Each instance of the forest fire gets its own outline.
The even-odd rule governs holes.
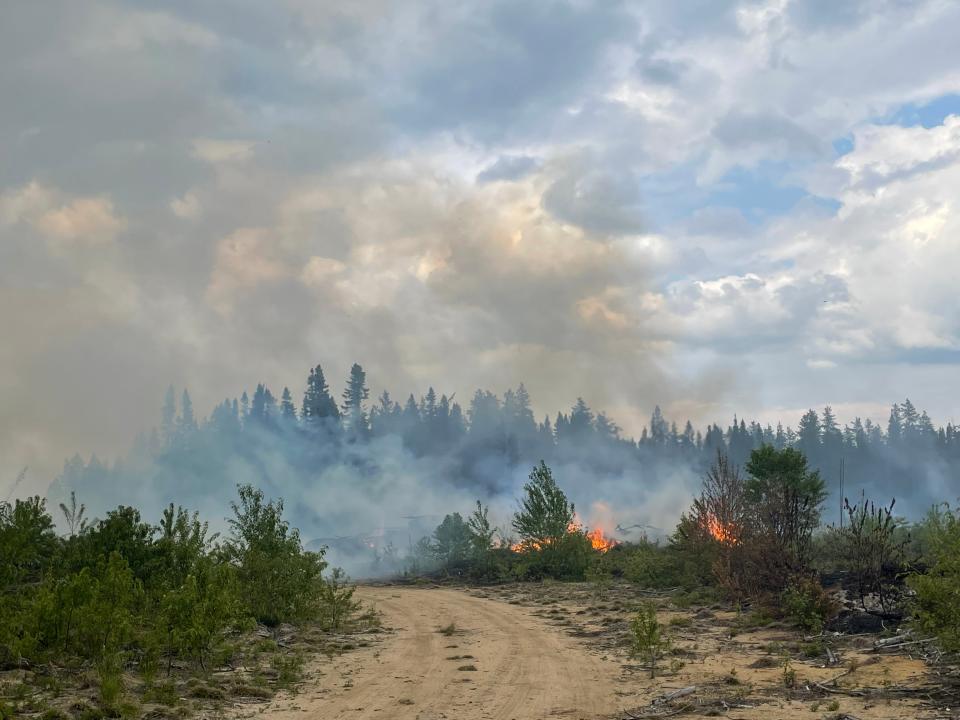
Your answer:
[[[585,532],[583,525],[576,519],[567,526],[567,533],[571,534],[581,532],[590,542],[593,549],[604,553],[620,543],[618,541],[606,536],[601,528],[596,528]],[[529,543],[520,542],[510,545],[510,550],[514,552],[522,552],[526,550],[537,550],[541,549],[541,545],[535,542]]]
[[[738,540],[733,527],[729,524],[724,524],[715,515],[709,515],[706,520],[706,529],[715,540],[722,544],[733,545],[737,544]]]
[[[589,539],[594,550],[597,550],[601,552],[606,552],[619,543],[611,538],[607,538],[601,528],[596,528],[585,533],[585,536]]]

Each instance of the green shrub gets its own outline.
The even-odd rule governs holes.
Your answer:
[[[922,632],[936,637],[944,650],[951,652],[960,652],[960,518],[956,512],[946,505],[931,511],[927,519],[929,570],[924,574],[914,574],[907,581],[916,593],[914,624]]]
[[[322,552],[303,551],[299,532],[282,519],[283,500],[265,502],[263,492],[248,485],[238,487],[241,502],[231,504],[235,517],[229,521],[233,535],[226,545],[227,554],[237,567],[242,596],[251,615],[258,621],[271,626],[284,622],[295,622],[318,618],[321,609],[318,601],[322,587],[321,573],[326,566]]]
[[[231,566],[216,562],[208,557],[201,557],[180,585],[165,592],[159,599],[159,620],[157,624],[158,639],[164,652],[171,657],[182,657],[194,661],[202,668],[206,668],[206,661],[221,640],[226,629],[242,627],[248,618],[238,592],[236,572]]]
[[[782,611],[790,620],[805,630],[815,633],[821,632],[826,621],[835,614],[837,609],[836,605],[825,592],[820,584],[816,579],[809,577],[801,577],[794,579],[788,587],[781,593],[780,600]]]
[[[353,599],[355,588],[341,568],[334,568],[328,577],[324,579],[320,587],[321,609],[321,622],[326,629],[333,630],[340,630],[357,612],[361,608],[361,603]]]
[[[630,644],[629,653],[632,658],[641,658],[649,664],[652,679],[655,675],[658,659],[670,648],[670,642],[662,635],[662,628],[657,619],[655,606],[651,603],[647,602],[641,604],[630,625]]]

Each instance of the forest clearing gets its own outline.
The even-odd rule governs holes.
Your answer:
[[[488,588],[418,587],[383,585],[361,587],[357,595],[382,613],[384,633],[368,646],[356,649],[335,666],[320,658],[310,665],[298,694],[275,698],[267,707],[235,706],[228,715],[246,717],[390,718],[432,720],[443,718],[489,719],[706,717],[717,716],[747,720],[774,718],[951,718],[944,680],[927,666],[917,645],[874,651],[879,634],[847,635],[829,633],[813,639],[776,623],[757,625],[758,618],[723,607],[681,607],[671,593],[656,594],[659,618],[668,629],[672,649],[655,679],[625,652],[636,589],[616,583],[599,596],[593,586],[582,583],[507,584]],[[657,701],[692,686],[696,689],[671,701]]]
[[[60,505],[68,533],[59,538],[41,498],[0,505],[0,546],[5,590],[0,600],[0,717],[68,720],[272,717],[470,719],[724,717],[752,720],[774,716],[844,720],[953,717],[958,639],[955,596],[960,519],[947,505],[910,525],[865,500],[846,507],[847,525],[821,527],[822,482],[797,450],[765,447],[753,452],[744,475],[720,453],[669,542],[626,543],[584,526],[545,462],[533,468],[511,525],[518,538],[492,526],[482,503],[465,519],[455,511],[418,543],[404,570],[376,583],[353,584],[339,568],[328,569],[323,552],[304,551],[298,531],[283,519],[283,502],[241,485],[227,537],[212,534],[198,516],[170,504],[157,527],[145,522],[134,508],[120,508],[89,524],[82,504]]]

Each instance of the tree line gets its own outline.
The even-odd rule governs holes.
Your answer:
[[[940,487],[960,480],[960,429],[951,423],[938,427],[908,399],[893,405],[885,424],[859,418],[841,426],[830,406],[804,413],[796,428],[736,418],[724,427],[714,422],[699,430],[690,422],[669,421],[658,406],[638,438],[629,437],[607,413],[594,410],[580,397],[569,410],[536,418],[528,391],[523,384],[500,395],[478,389],[463,407],[457,399],[429,388],[424,395],[397,402],[387,390],[371,400],[366,372],[354,363],[338,399],[319,364],[309,370],[302,395],[297,396],[286,386],[277,394],[262,382],[251,392],[221,401],[204,419],[197,416],[188,390],[167,390],[158,428],[138,440],[129,455],[110,463],[73,456],[51,488],[51,498],[63,499],[74,489],[95,506],[98,496],[113,498],[144,482],[175,491],[228,492],[234,486],[229,473],[241,462],[255,484],[271,483],[270,461],[282,455],[286,471],[306,483],[325,467],[346,461],[361,474],[378,472],[364,450],[387,439],[415,458],[445,457],[444,471],[453,485],[475,487],[478,495],[490,495],[505,489],[503,483],[514,471],[542,459],[552,464],[588,467],[591,475],[635,475],[639,481],[654,485],[679,465],[702,474],[719,451],[736,464],[746,464],[752,451],[765,445],[799,450],[824,477],[828,493],[838,495],[842,472],[849,487],[867,487],[878,496],[901,494],[901,488],[912,487],[919,513],[937,496]]]

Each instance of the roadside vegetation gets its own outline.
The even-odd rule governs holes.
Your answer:
[[[838,632],[913,632],[913,640],[932,643],[946,660],[960,650],[960,518],[948,504],[933,508],[925,519],[911,524],[894,515],[895,500],[882,505],[865,496],[845,501],[843,525],[824,525],[822,513],[826,493],[824,482],[799,450],[765,445],[753,450],[742,470],[720,451],[705,475],[701,491],[667,540],[595,544],[577,520],[575,510],[548,466],[542,462],[532,470],[509,529],[492,528],[481,503],[466,520],[456,513],[446,516],[430,538],[422,539],[406,573],[410,577],[454,578],[484,584],[524,581],[581,581],[589,583],[595,598],[603,598],[613,583],[635,588],[636,606],[627,645],[634,656],[646,657],[653,671],[657,652],[668,645],[669,628],[661,628],[644,599],[649,592],[667,593],[678,607],[720,603],[737,610],[743,626],[785,622],[804,636],[819,636],[829,629]]]
[[[323,552],[304,551],[298,531],[284,521],[282,500],[267,500],[260,490],[241,485],[225,538],[213,533],[197,513],[169,505],[156,525],[146,522],[135,508],[119,507],[100,520],[89,521],[75,496],[59,507],[67,534],[57,535],[53,517],[40,497],[0,504],[0,717],[80,718],[86,720],[107,717],[184,717],[217,709],[226,702],[257,702],[297,683],[307,656],[316,652],[337,653],[352,644],[345,635],[376,625],[373,614],[362,614],[352,587],[340,570],[327,570]]]

